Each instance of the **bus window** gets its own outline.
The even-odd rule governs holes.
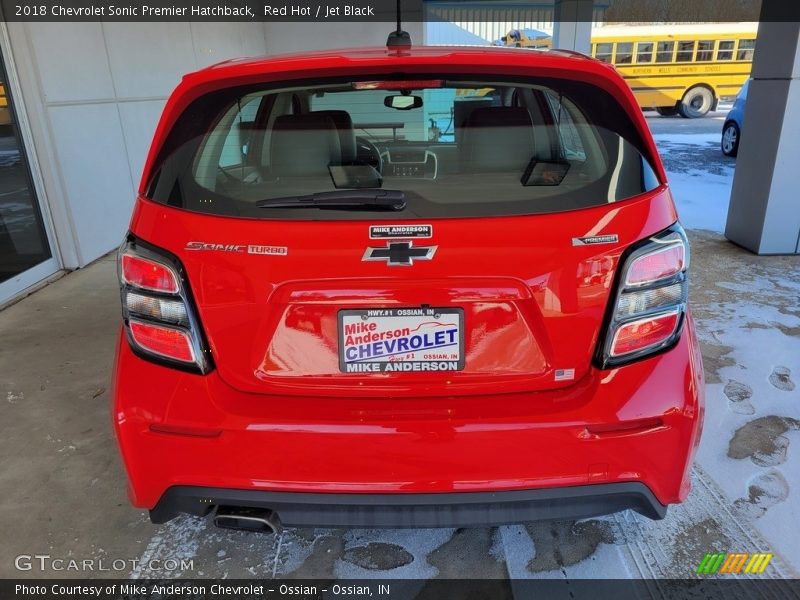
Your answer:
[[[717,59],[719,61],[728,61],[732,60],[733,56],[733,52],[735,41],[731,40],[726,40],[724,41],[720,41],[718,46]]]
[[[736,60],[743,61],[752,61],[754,52],[755,44],[756,39],[743,39],[739,41],[737,56]]]
[[[653,42],[637,42],[637,50],[636,63],[651,63],[653,60]]]
[[[595,58],[604,62],[611,63],[612,61],[612,57],[613,43],[598,43],[596,45]]]
[[[616,45],[615,64],[631,64],[632,62],[633,42],[618,42]]]
[[[698,42],[696,60],[698,62],[709,62],[713,60],[714,40],[702,40]]]
[[[691,62],[693,59],[695,45],[695,41],[678,41],[678,48],[676,58],[676,62]]]
[[[674,42],[670,41],[667,42],[663,41],[657,43],[656,62],[659,63],[665,63],[672,62],[674,46]]]

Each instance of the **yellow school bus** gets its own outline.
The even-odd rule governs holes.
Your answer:
[[[641,108],[654,108],[662,115],[680,115],[687,118],[701,117],[714,108],[720,98],[734,97],[750,75],[756,39],[757,23],[722,23],[712,24],[636,26],[606,26],[595,28],[592,33],[592,56],[615,66],[631,87]]]
[[[11,123],[11,117],[8,105],[8,100],[6,96],[4,83],[0,83],[0,125],[6,125]]]

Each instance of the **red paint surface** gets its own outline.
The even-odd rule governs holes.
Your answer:
[[[168,487],[181,484],[249,489],[332,492],[435,492],[524,489],[622,481],[644,481],[663,504],[681,501],[688,492],[691,457],[699,434],[703,402],[702,367],[690,315],[677,346],[660,355],[607,371],[592,365],[621,253],[630,245],[670,226],[678,218],[666,183],[653,192],[628,200],[578,211],[530,216],[433,220],[433,237],[423,242],[439,246],[435,258],[403,269],[361,260],[366,247],[383,244],[368,237],[369,221],[322,222],[232,218],[192,213],[138,198],[130,230],[139,238],[176,255],[183,263],[216,368],[206,376],[179,371],[135,357],[124,336],[120,338],[114,372],[114,422],[136,506],[152,508]],[[226,86],[293,78],[406,71],[424,77],[441,71],[558,77],[583,80],[603,88],[629,109],[662,182],[666,179],[646,124],[627,85],[610,66],[567,54],[476,49],[418,48],[399,56],[380,50],[312,54],[226,63],[186,76],[168,102],[147,161],[142,190],[168,129],[188,103],[199,95]],[[343,374],[338,370],[337,310],[419,305],[423,303],[464,309],[466,366],[461,372]],[[285,256],[184,250],[190,241],[287,247]],[[572,247],[572,237],[618,234],[618,243]],[[555,381],[555,369],[575,369],[575,380]]]

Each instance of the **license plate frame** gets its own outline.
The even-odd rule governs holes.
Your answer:
[[[436,307],[424,306],[351,309],[338,310],[337,321],[339,370],[343,373],[451,372],[464,370],[465,364],[464,323],[464,309],[460,307]],[[426,352],[428,356],[436,355],[447,356],[447,358],[421,358]],[[382,332],[392,332],[392,337],[381,336]],[[411,349],[411,344],[418,342],[421,346]],[[346,326],[361,325],[361,327],[351,327],[346,333]],[[371,347],[367,350],[361,350],[364,345]],[[355,347],[355,352],[347,351]],[[457,330],[452,332],[454,326]]]

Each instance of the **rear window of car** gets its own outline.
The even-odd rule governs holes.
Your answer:
[[[416,219],[537,214],[579,209],[620,201],[653,189],[660,183],[646,157],[645,144],[624,107],[598,86],[557,79],[506,80],[462,75],[447,77],[380,76],[233,88],[213,92],[194,101],[178,119],[158,155],[146,192],[156,202],[203,213],[273,219],[357,219],[378,217]],[[403,198],[402,206],[373,206],[360,201],[387,194]]]

